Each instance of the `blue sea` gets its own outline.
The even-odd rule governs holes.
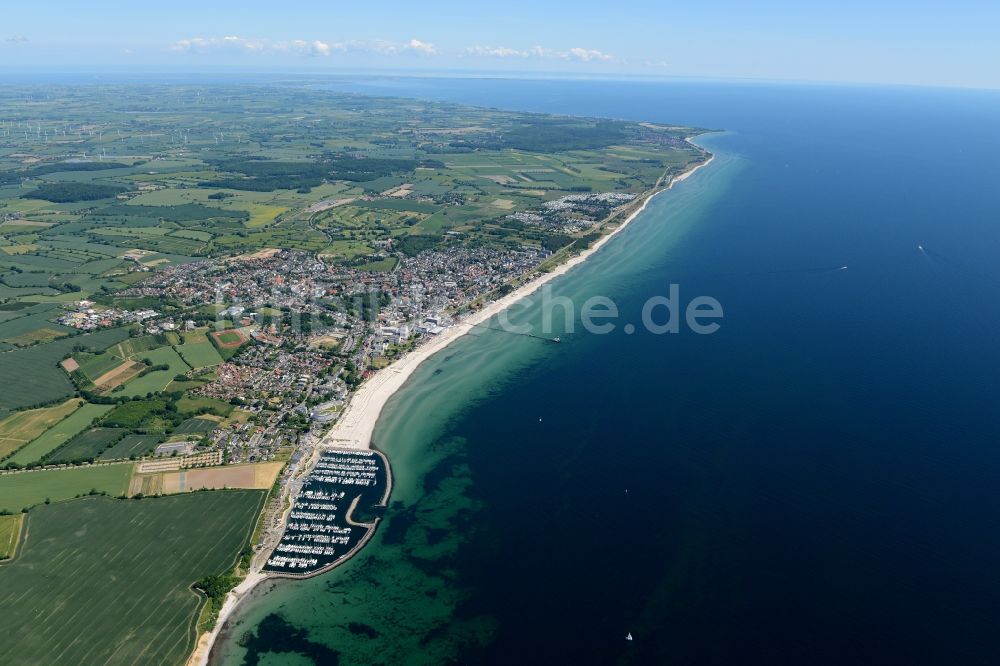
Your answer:
[[[332,90],[452,101],[500,108],[687,124],[721,131],[698,139],[717,156],[713,164],[654,200],[640,217],[583,265],[553,282],[553,292],[580,302],[596,294],[613,299],[624,322],[637,323],[644,302],[678,284],[681,301],[710,295],[725,309],[713,335],[633,333],[562,332],[562,345],[490,331],[467,337],[425,363],[389,404],[376,431],[376,445],[389,456],[397,485],[377,537],[347,565],[310,581],[278,585],[246,606],[215,657],[224,664],[536,664],[993,664],[1000,652],[1000,115],[1000,93],[987,91],[734,83],[355,78],[332,83]],[[538,306],[518,309],[512,321],[540,326]]]

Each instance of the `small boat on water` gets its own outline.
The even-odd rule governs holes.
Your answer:
[[[626,640],[629,641],[633,641],[633,638],[631,633],[629,632],[626,637]]]
[[[559,343],[561,342],[561,337],[559,336],[555,336],[557,337],[552,338],[552,342]]]

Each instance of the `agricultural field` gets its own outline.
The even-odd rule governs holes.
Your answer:
[[[56,450],[46,458],[46,462],[56,464],[92,460],[96,458],[104,451],[123,438],[127,431],[120,428],[94,427],[83,431],[76,435],[65,444]]]
[[[191,369],[171,346],[160,347],[138,354],[137,358],[150,364],[152,369],[163,365],[166,369],[153,369],[145,374],[141,374],[123,386],[121,390],[112,394],[128,397],[142,396],[163,391],[176,375],[186,373]]]
[[[89,355],[75,354],[73,358],[79,366],[78,370],[90,381],[96,384],[104,376],[113,371],[124,363],[123,359],[112,352],[117,348],[117,345],[99,354]]]
[[[509,223],[505,216],[573,192],[641,191],[701,156],[682,140],[689,130],[615,121],[525,114],[397,99],[369,99],[302,89],[216,86],[208,95],[203,87],[147,85],[55,90],[32,102],[36,133],[10,134],[0,145],[0,200],[9,218],[0,229],[0,294],[1,298],[71,300],[115,290],[134,281],[138,271],[211,257],[230,256],[275,247],[313,251],[338,261],[370,263],[376,271],[389,267],[373,257],[378,239],[423,236],[434,247],[447,242],[442,233],[457,230],[469,244],[544,243],[544,232]],[[0,115],[13,118],[31,88],[0,95]],[[65,135],[65,127],[85,120],[93,130]],[[133,110],[156,107],[156,113]]]
[[[173,430],[173,435],[200,435],[209,433],[219,426],[219,421],[203,417],[194,417],[184,421]]]
[[[0,636],[0,650],[6,664],[183,664],[194,646],[197,618],[206,598],[191,588],[201,578],[229,571],[249,539],[266,495],[261,491],[196,492],[180,496],[127,501],[98,497],[34,508],[26,517],[27,536],[16,560],[0,565],[0,611],[6,620],[6,630]]]
[[[131,496],[141,493],[145,495],[167,495],[207,489],[247,489],[266,490],[271,488],[284,466],[284,462],[267,462],[248,464],[223,466],[172,471],[137,474],[132,479],[128,493]]]
[[[21,531],[24,514],[18,513],[19,514],[0,515],[0,561],[12,558],[15,554]]]
[[[11,454],[3,462],[6,466],[21,467],[48,464],[77,463],[138,457],[150,454],[157,444],[163,441],[180,441],[209,435],[235,409],[231,404],[207,397],[182,397],[177,393],[161,393],[158,397],[125,399],[109,404],[87,403],[76,398],[53,407],[16,413],[0,422],[0,433],[6,433],[3,441]],[[25,438],[36,435],[29,441]]]
[[[43,503],[48,499],[52,502],[57,502],[88,494],[92,491],[102,492],[115,497],[122,495],[127,491],[134,467],[131,463],[122,463],[96,466],[51,469],[32,471],[5,473],[0,473],[0,511],[17,512],[26,507],[31,507]]]
[[[81,406],[67,417],[19,450],[6,461],[23,466],[43,459],[52,452],[61,447],[73,437],[91,425],[94,420],[99,418],[111,410],[112,405],[91,404],[87,403]]]
[[[134,456],[139,457],[150,454],[163,439],[163,435],[149,435],[131,434],[124,437],[111,447],[105,450],[98,456],[98,460],[102,461],[124,459]]]
[[[79,407],[84,401],[74,398],[49,407],[18,412],[0,421],[0,461],[15,451],[38,437],[44,432],[67,417]]]
[[[202,342],[186,342],[176,347],[177,351],[188,365],[197,370],[207,367],[223,364],[223,359],[219,354],[211,343],[206,340]]]
[[[26,348],[0,352],[0,377],[18,377],[18,391],[0,391],[0,409],[14,410],[38,406],[71,396],[75,388],[68,375],[59,365],[65,356],[74,352],[77,347],[98,352],[128,337],[128,331],[120,328],[114,328],[83,335],[76,335],[51,342]]]
[[[108,352],[123,360],[135,357],[142,353],[167,345],[168,343],[164,335],[146,335],[145,336],[133,337],[123,341],[108,349]]]

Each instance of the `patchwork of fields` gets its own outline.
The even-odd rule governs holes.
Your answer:
[[[196,642],[195,626],[204,598],[190,587],[196,580],[228,571],[246,545],[266,495],[261,491],[196,492],[172,497],[126,501],[100,497],[36,508],[26,517],[24,544],[16,559],[0,565],[0,613],[5,619],[5,631],[0,632],[0,651],[4,663],[12,666],[63,663],[79,664],[183,664]]]
[[[76,388],[59,363],[66,355],[72,353],[77,346],[95,351],[101,351],[111,345],[128,337],[128,330],[117,328],[65,338],[48,343],[22,349],[0,352],[0,377],[16,377],[18,381],[17,390],[0,391],[0,409],[21,409],[70,397]]]
[[[90,426],[93,421],[111,410],[112,405],[84,404],[67,417],[19,450],[8,461],[23,466],[41,459],[46,455],[56,450],[86,428]]]
[[[82,401],[74,398],[50,407],[24,411],[13,414],[0,422],[0,461],[4,458],[41,435],[47,430],[67,417],[81,405]]]

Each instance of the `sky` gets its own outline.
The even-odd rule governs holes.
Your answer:
[[[334,73],[355,70],[515,72],[542,74],[780,80],[1000,88],[1000,2],[957,0],[933,3],[922,0],[797,0],[577,1],[427,2],[383,0],[377,2],[184,0],[154,3],[117,0],[10,2],[0,13],[0,60],[8,71],[107,69],[162,71],[223,70],[316,70]]]

